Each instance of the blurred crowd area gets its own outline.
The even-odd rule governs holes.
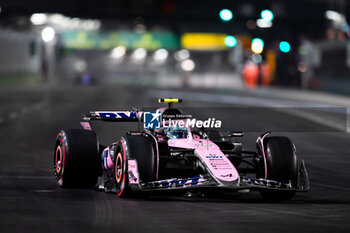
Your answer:
[[[95,1],[86,1],[84,9],[75,11],[65,0],[56,8],[42,6],[38,7],[39,1],[32,6],[23,0],[4,1],[0,9],[0,85],[16,85],[26,83],[62,83],[70,85],[89,85],[110,84],[141,85],[165,87],[214,88],[224,88],[237,89],[275,86],[302,89],[328,91],[350,95],[350,30],[347,19],[349,3],[343,0],[252,1],[192,1],[140,1],[138,6],[134,0],[125,5],[125,1],[117,1],[120,11],[107,10],[112,3],[104,5],[103,1],[98,5],[89,4]]]

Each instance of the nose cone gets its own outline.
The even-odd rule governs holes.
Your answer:
[[[203,161],[209,172],[209,173],[213,175],[217,180],[227,182],[232,182],[240,179],[236,169],[230,161],[221,151],[215,144],[210,141],[203,143],[196,143],[195,146],[196,153],[201,160]]]

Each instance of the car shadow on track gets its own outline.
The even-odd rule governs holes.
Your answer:
[[[182,195],[173,195],[169,194],[165,195],[136,195],[129,198],[135,200],[140,199],[146,201],[162,201],[167,202],[171,201],[178,202],[200,202],[227,203],[252,203],[256,204],[261,203],[282,203],[287,204],[287,203],[295,205],[296,204],[310,204],[325,205],[350,204],[350,200],[338,199],[332,197],[326,198],[328,197],[310,197],[306,195],[302,195],[298,196],[298,194],[292,199],[288,201],[278,201],[280,202],[268,201],[262,199],[258,192],[245,194],[243,193],[207,193],[191,194],[187,193]]]

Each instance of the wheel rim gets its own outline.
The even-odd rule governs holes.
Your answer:
[[[116,182],[119,184],[121,181],[122,176],[123,172],[123,169],[122,164],[123,166],[122,156],[120,152],[119,152],[116,159],[116,166],[115,164],[116,168],[115,170]]]
[[[55,158],[55,163],[56,173],[59,174],[60,174],[60,173],[62,169],[62,150],[60,145],[58,145],[56,149]]]

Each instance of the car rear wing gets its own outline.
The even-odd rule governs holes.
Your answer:
[[[84,121],[99,120],[105,121],[120,122],[142,122],[143,120],[143,111],[140,111],[136,108],[131,111],[91,111],[86,115],[84,115],[83,119]],[[162,99],[158,99],[159,104],[160,103],[167,103],[169,104],[169,108],[172,109],[173,103],[181,103],[183,99],[173,98],[164,98]]]
[[[86,121],[98,120],[116,122],[139,122],[143,121],[143,112],[141,111],[90,111],[88,114],[83,117],[83,120]]]

